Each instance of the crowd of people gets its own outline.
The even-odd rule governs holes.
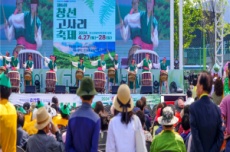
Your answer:
[[[77,95],[82,99],[82,105],[78,107],[68,104],[61,104],[56,97],[52,97],[52,102],[46,105],[41,101],[30,103],[24,103],[23,106],[17,105],[12,105],[9,101],[9,97],[11,93],[11,85],[8,77],[4,73],[0,74],[0,89],[1,93],[0,106],[0,151],[5,152],[15,152],[19,149],[29,152],[41,152],[45,151],[54,152],[89,152],[87,151],[96,152],[100,151],[113,152],[148,152],[170,151],[181,152],[217,152],[221,151],[230,152],[230,95],[223,97],[223,82],[217,78],[214,84],[211,74],[207,72],[201,72],[198,78],[196,88],[196,99],[193,98],[193,92],[188,89],[186,101],[182,96],[176,100],[173,105],[166,102],[162,102],[151,108],[147,104],[146,98],[144,97],[134,103],[128,85],[122,84],[118,89],[117,93],[114,97],[112,106],[105,105],[100,101],[92,104],[93,98],[97,93],[91,78],[83,78],[80,87],[77,91]],[[213,84],[214,88],[212,92]]]

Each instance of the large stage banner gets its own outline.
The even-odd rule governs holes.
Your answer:
[[[92,0],[88,1],[82,0],[72,0],[68,1],[64,0],[56,0],[54,4],[54,53],[57,57],[57,63],[58,67],[63,68],[71,68],[71,61],[77,62],[80,58],[84,58],[84,64],[86,68],[97,68],[90,65],[90,61],[99,59],[100,55],[103,54],[105,55],[105,59],[108,68],[111,63],[108,53],[109,51],[113,57],[115,50],[115,0]]]
[[[141,1],[137,0],[117,0],[116,7],[116,52],[121,58],[122,67],[126,68],[130,63],[131,59],[135,59],[137,64],[141,62],[145,56],[146,52],[150,54],[150,58],[153,63],[159,63],[166,56],[168,66],[169,65],[170,51],[170,0],[145,0]],[[157,68],[156,66],[152,68]]]
[[[51,103],[52,97],[55,96],[58,98],[60,103],[70,103],[70,105],[76,104],[76,106],[78,106],[82,104],[80,97],[75,94],[34,94],[18,94],[12,93],[9,99],[9,101],[15,104],[23,105],[23,103],[28,102],[30,103],[33,102],[41,101],[45,103],[46,104]],[[161,96],[158,94],[137,94],[133,94],[131,95],[134,102],[134,103],[138,100],[143,96],[145,96],[147,101],[147,104],[153,107],[155,105],[161,102]],[[93,102],[101,101],[104,105],[112,105],[113,99],[115,95],[109,94],[99,94],[94,97]],[[63,99],[63,95],[65,96]]]

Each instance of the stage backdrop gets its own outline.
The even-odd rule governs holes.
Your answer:
[[[24,48],[27,50],[19,52],[21,82],[20,87],[21,91],[24,91],[23,83],[24,79],[22,64],[28,59],[27,54],[32,52],[34,61],[37,64],[33,73],[33,80],[40,80],[41,92],[44,92],[45,84],[45,75],[48,68],[44,66],[44,61],[43,57],[48,57],[53,54],[57,56],[58,74],[57,78],[59,82],[56,84],[71,86],[75,85],[75,74],[76,68],[72,66],[71,61],[79,61],[79,58],[84,58],[84,62],[86,69],[86,74],[93,78],[93,74],[96,68],[90,65],[90,61],[99,59],[101,54],[105,54],[105,60],[107,65],[107,69],[113,65],[108,55],[108,51],[113,56],[118,53],[120,66],[118,72],[118,83],[122,80],[127,81],[127,73],[126,69],[129,64],[127,60],[133,56],[138,64],[144,57],[146,52],[151,54],[152,62],[159,63],[165,56],[169,66],[170,50],[169,42],[170,32],[170,0],[142,0],[138,1],[134,0],[54,0],[40,0],[35,15],[36,26],[32,26],[34,21],[31,22],[30,17],[25,17],[31,10],[30,0],[24,0],[21,6],[16,6],[16,0],[4,1],[0,9],[0,35],[1,41],[0,50],[0,54],[5,55],[6,51],[9,51],[12,57],[13,51],[17,44],[18,39],[17,34],[25,38],[29,28],[32,35],[39,31],[41,35],[41,41],[40,46],[35,49]],[[183,90],[183,72],[179,70],[176,72],[169,72],[169,83],[175,81]],[[14,36],[10,38],[5,31],[6,27],[14,27]],[[159,70],[151,70],[154,80],[159,81]],[[141,80],[141,69],[138,70],[138,80]],[[20,27],[16,24],[19,19],[22,24]],[[34,37],[30,37],[30,41],[36,42]],[[17,13],[20,8],[22,13]],[[16,20],[11,20],[13,15]],[[138,48],[133,47],[138,45]],[[0,65],[3,63],[0,60]]]

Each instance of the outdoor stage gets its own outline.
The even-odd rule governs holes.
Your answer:
[[[51,102],[52,97],[55,96],[57,97],[60,103],[70,103],[70,105],[73,105],[75,102],[77,107],[78,106],[82,104],[81,103],[80,97],[75,94],[45,94],[41,93],[33,94],[24,94],[12,93],[9,99],[9,100],[11,103],[16,104],[23,105],[23,103],[28,102],[35,102],[39,100],[47,104],[50,102]],[[172,102],[176,100],[177,98],[181,96],[186,98],[186,95],[184,94],[139,94],[131,94],[131,96],[134,101],[135,102],[141,98],[143,96],[145,96],[147,100],[147,104],[151,106],[152,107],[157,104],[164,101],[168,102]],[[94,97],[93,102],[102,101],[104,105],[110,105],[112,104],[113,96],[114,98],[115,94],[99,94]]]

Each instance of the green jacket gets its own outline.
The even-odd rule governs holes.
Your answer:
[[[98,67],[101,67],[105,65],[106,64],[104,60],[103,61],[99,60],[98,61]]]
[[[11,58],[11,67],[17,67],[19,62],[17,57],[16,59],[13,55]]]
[[[78,69],[84,70],[84,64],[82,64],[78,63]]]
[[[35,19],[33,19],[32,25],[31,22],[31,14],[32,13],[28,12],[23,13],[26,15],[24,15],[25,29],[25,37],[26,41],[32,44],[36,44],[35,37]],[[36,18],[36,24],[37,30],[40,26],[41,28],[41,22],[39,18],[37,16]]]
[[[150,15],[150,19],[147,26],[147,12],[141,12],[140,14],[141,30],[141,37],[142,41],[148,44],[152,44],[151,35],[151,27],[153,24],[153,28],[156,28],[158,24],[158,23],[155,17],[151,16]]]
[[[33,64],[34,64],[33,61],[27,60],[26,65],[27,65],[26,68],[32,68]]]
[[[56,66],[56,62],[53,63],[51,59],[50,62],[49,61],[48,66],[50,70],[54,70],[55,69],[57,65]]]
[[[167,70],[167,65],[165,61],[165,63],[161,62],[160,67],[161,70]]]

